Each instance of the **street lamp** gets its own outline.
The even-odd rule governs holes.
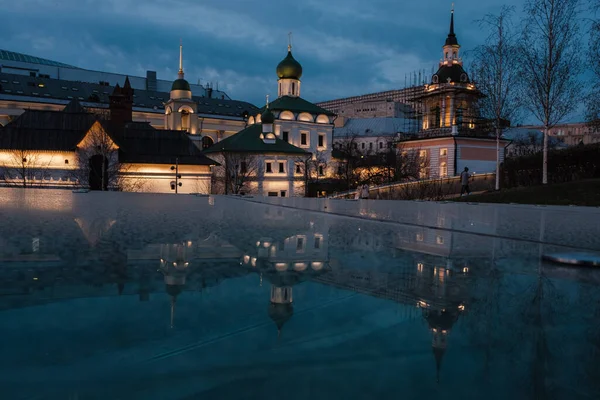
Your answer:
[[[170,181],[171,190],[175,190],[175,194],[179,193],[178,192],[178,187],[182,187],[182,183],[178,181],[181,179],[181,175],[178,172],[178,158],[176,158],[176,161],[175,166],[171,166],[171,170],[176,172],[175,173],[175,181]]]

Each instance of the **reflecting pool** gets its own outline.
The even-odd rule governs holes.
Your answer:
[[[597,209],[550,209],[454,204],[402,202],[289,200],[276,205],[262,199],[109,193],[74,194],[70,192],[0,189],[0,391],[5,399],[463,399],[600,399],[600,271],[559,267],[540,261],[543,253],[579,249],[598,251],[597,223],[584,225],[598,215]],[[556,219],[567,221],[559,229]]]

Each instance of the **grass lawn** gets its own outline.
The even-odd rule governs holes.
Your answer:
[[[554,184],[543,186],[522,187],[503,190],[496,192],[489,192],[458,198],[455,201],[470,202],[499,203],[538,204],[553,205],[600,206],[600,179],[592,179],[566,183]]]

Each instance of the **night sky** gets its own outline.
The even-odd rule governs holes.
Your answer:
[[[160,79],[176,79],[179,40],[183,38],[185,77],[192,83],[212,81],[234,98],[262,105],[266,94],[277,95],[275,66],[285,56],[289,31],[293,32],[293,54],[304,67],[302,97],[314,102],[336,98],[404,87],[406,74],[424,68],[429,75],[441,56],[441,48],[448,32],[451,2],[444,0],[403,1],[397,0],[264,0],[260,1],[238,0],[0,0],[2,19],[0,26],[0,48],[50,59],[89,69],[144,76],[147,70],[156,70]],[[467,51],[480,43],[484,36],[475,21],[488,13],[497,13],[503,4],[514,4],[521,16],[522,0],[458,0],[455,5],[456,32],[463,51]]]

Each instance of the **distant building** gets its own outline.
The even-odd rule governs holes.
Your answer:
[[[55,188],[88,188],[92,190],[114,190],[168,193],[177,190],[183,193],[199,192],[210,193],[211,166],[218,164],[205,156],[183,130],[157,130],[148,123],[131,121],[134,92],[127,78],[122,89],[118,84],[110,97],[109,118],[100,117],[86,110],[74,98],[62,111],[28,110],[0,129],[0,186]],[[176,170],[181,176],[176,179]],[[178,165],[178,170],[171,169]]]
[[[377,118],[343,118],[344,122],[343,126],[335,128],[333,137],[334,143],[334,149],[341,149],[345,144],[350,144],[358,151],[364,154],[374,154],[384,152],[388,152],[403,131],[403,129],[406,124],[406,119],[402,118],[382,117]]]
[[[568,146],[573,146],[581,144],[585,145],[590,144],[600,143],[600,131],[596,128],[585,123],[568,123],[566,124],[560,124],[553,127],[549,130],[549,136],[555,138]],[[522,128],[533,129],[543,132],[545,127],[532,125],[530,126],[525,126]]]
[[[0,49],[0,126],[6,125],[26,110],[60,111],[75,98],[84,107],[94,109],[98,112],[108,112],[109,98],[117,84],[123,87],[126,75],[88,70],[53,61]],[[232,100],[224,92],[203,86],[188,83],[187,98],[193,111],[193,123],[172,128],[167,127],[167,111],[166,104],[171,98],[173,86],[173,81],[158,80],[154,71],[148,71],[146,78],[130,76],[129,81],[134,93],[132,108],[134,122],[149,122],[154,128],[161,129],[165,128],[183,130],[193,135],[193,139],[200,141],[205,137],[210,137],[206,141],[216,142],[237,132],[245,127],[248,114],[255,113],[256,107],[250,103]],[[185,123],[188,109],[184,108],[170,116],[175,120],[177,115],[181,115],[181,120]]]

